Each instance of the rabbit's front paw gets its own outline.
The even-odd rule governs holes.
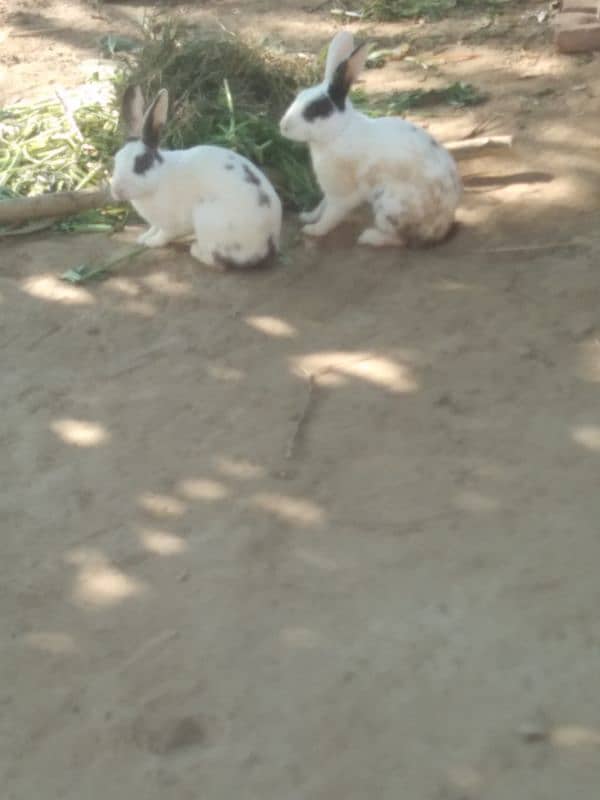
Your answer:
[[[147,241],[147,239],[157,232],[157,227],[152,226],[138,236],[137,241],[138,244],[145,245]]]
[[[312,224],[305,225],[301,231],[306,235],[316,237],[323,236],[330,232],[340,224],[351,210],[358,204],[360,198],[354,195],[342,200],[333,200],[329,199],[320,205],[321,213],[317,221]]]
[[[146,247],[155,248],[162,247],[170,241],[170,237],[163,231],[159,229],[150,230],[142,242]]]
[[[305,235],[313,237],[319,237],[325,235],[329,230],[328,226],[327,229],[319,223],[310,224],[304,225],[301,232]]]
[[[300,221],[305,224],[309,224],[316,223],[320,218],[324,210],[325,205],[325,201],[323,199],[315,208],[310,211],[300,212],[299,217]]]

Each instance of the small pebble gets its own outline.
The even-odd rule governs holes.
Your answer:
[[[566,320],[566,324],[567,330],[570,335],[575,341],[579,341],[587,337],[593,332],[597,325],[597,319],[594,313],[581,311],[573,314]]]
[[[162,719],[158,718],[150,719],[143,718],[139,719],[134,727],[134,739],[138,747],[156,755],[167,755],[175,751],[205,743],[206,733],[203,723],[198,717],[185,716],[178,719]]]
[[[529,719],[525,721],[519,726],[518,731],[519,735],[524,741],[533,743],[547,740],[549,736],[550,726],[547,718],[543,711],[538,711]]]

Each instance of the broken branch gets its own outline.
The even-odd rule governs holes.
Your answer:
[[[99,190],[87,191],[75,191],[43,194],[31,197],[15,198],[0,201],[0,225],[8,225],[43,218],[57,218],[73,215],[82,211],[104,207],[110,200],[109,189],[106,187]]]
[[[513,144],[513,137],[510,135],[499,135],[474,138],[448,142],[443,145],[448,149],[456,159],[473,157],[471,158],[479,157],[486,154],[500,150],[510,149]]]

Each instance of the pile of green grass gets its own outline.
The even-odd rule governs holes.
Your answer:
[[[483,11],[499,12],[514,0],[368,0],[362,5],[363,18],[384,22],[418,18],[439,19],[453,13]]]
[[[317,193],[310,169],[307,148],[284,139],[279,133],[279,119],[300,88],[308,86],[316,80],[315,67],[305,59],[291,58],[254,45],[232,34],[191,32],[169,21],[148,35],[131,68],[119,77],[118,94],[122,94],[125,84],[135,83],[140,85],[148,102],[161,87],[169,91],[171,111],[164,138],[165,146],[181,148],[202,144],[215,144],[233,149],[263,167],[273,181],[287,206],[297,208],[315,201]]]

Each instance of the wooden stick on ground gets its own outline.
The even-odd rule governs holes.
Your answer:
[[[108,187],[99,190],[87,191],[78,191],[44,194],[32,197],[8,199],[0,201],[0,225],[10,225],[47,217],[55,218],[69,216],[87,210],[101,208],[108,204],[110,197]]]
[[[513,144],[513,137],[510,135],[500,135],[498,136],[490,136],[447,142],[443,144],[452,154],[456,159],[467,158],[474,158],[501,150],[510,149]]]

